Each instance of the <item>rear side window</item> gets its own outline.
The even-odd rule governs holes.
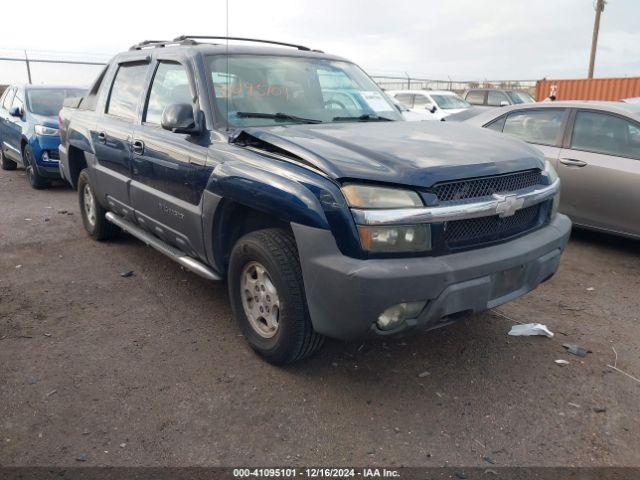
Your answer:
[[[505,124],[506,116],[502,116],[497,119],[486,125],[484,127],[495,131],[502,132]]]
[[[396,94],[394,98],[400,103],[405,106],[409,108],[413,108],[413,99],[414,95],[410,94]]]
[[[561,133],[563,123],[564,109],[545,109],[543,110],[531,110],[512,113],[507,116],[504,126],[503,132],[517,137],[528,142],[542,145],[555,146]]]
[[[510,104],[508,97],[503,92],[495,91],[489,91],[487,98],[487,105],[492,106],[501,106],[503,101],[508,103],[506,104]]]
[[[162,113],[167,105],[175,103],[182,103],[193,104],[193,98],[190,87],[187,72],[184,66],[178,63],[172,62],[161,62],[158,66],[153,81],[149,96],[148,103],[144,119],[146,123],[157,125],[161,124]]]
[[[587,111],[578,111],[575,120],[571,143],[571,148],[609,155],[635,158],[640,159],[640,126],[620,117],[603,113]]]
[[[114,116],[133,121],[136,117],[137,108],[138,102],[145,85],[148,64],[130,64],[120,65],[116,74],[112,87],[106,113]]]
[[[471,91],[467,93],[466,100],[470,103],[474,105],[482,105],[484,102],[484,92],[482,91]]]
[[[427,97],[423,95],[417,94],[414,98],[414,107],[422,107],[432,102]]]

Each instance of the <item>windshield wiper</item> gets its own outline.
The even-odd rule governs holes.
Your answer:
[[[286,121],[293,121],[301,123],[309,123],[313,124],[322,123],[322,120],[306,118],[280,112],[276,113],[248,112],[235,112],[236,116],[240,118],[259,118],[279,120]]]
[[[359,116],[352,116],[334,117],[332,121],[359,121],[363,122],[370,121],[395,121],[389,118],[376,115],[368,114],[364,114]]]

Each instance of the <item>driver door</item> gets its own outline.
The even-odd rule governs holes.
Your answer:
[[[162,128],[161,123],[163,110],[170,104],[183,103],[193,105],[196,111],[200,109],[196,88],[188,64],[172,57],[162,57],[157,62],[144,107],[141,124],[135,127],[132,144],[132,167],[131,198],[138,223],[166,242],[193,256],[204,256],[204,247],[202,234],[201,199],[212,169],[206,162],[210,140],[208,132],[196,135],[171,132]]]

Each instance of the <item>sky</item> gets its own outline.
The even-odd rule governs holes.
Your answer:
[[[307,45],[354,61],[372,75],[406,75],[432,79],[477,80],[563,78],[586,77],[594,17],[593,0],[235,0],[229,0],[229,35],[271,39]],[[181,34],[224,35],[226,30],[226,0],[191,0],[187,2],[112,0],[104,3],[81,0],[30,0],[29,7],[33,14],[23,21],[4,21],[0,34],[0,57],[24,55],[25,49],[32,58],[67,58],[103,60],[141,40],[173,38]],[[601,24],[595,77],[640,76],[640,0],[608,0]],[[40,64],[31,66],[35,83],[90,83],[98,67],[78,67]],[[0,84],[26,80],[26,71],[23,64],[0,61]],[[1,13],[4,19],[20,19],[25,9],[20,3],[6,1]]]

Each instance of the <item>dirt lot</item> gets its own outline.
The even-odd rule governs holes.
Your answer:
[[[400,340],[359,343],[328,342],[320,354],[303,363],[286,368],[271,367],[248,349],[231,317],[225,287],[201,279],[129,236],[107,243],[94,243],[82,230],[75,192],[61,187],[39,192],[28,187],[23,171],[0,172],[0,465],[84,465],[235,465],[276,466],[290,465],[487,466],[489,460],[499,465],[640,465],[640,384],[607,366],[618,352],[618,367],[640,378],[640,243],[602,235],[575,232],[557,275],[533,293],[500,309],[510,319],[545,323],[556,334],[555,338],[506,336],[514,321],[490,312],[438,331]],[[562,343],[578,343],[592,351],[584,358],[568,355]],[[566,367],[555,365],[556,358],[570,361]],[[119,275],[128,270],[136,272],[128,279]]]

